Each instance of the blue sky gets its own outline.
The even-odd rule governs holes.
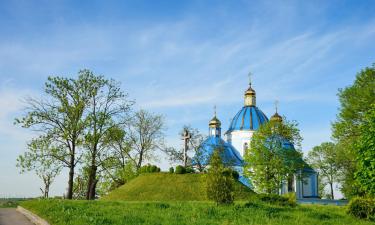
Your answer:
[[[338,106],[337,90],[352,83],[358,70],[375,63],[375,1],[171,1],[25,1],[0,1],[0,118],[0,196],[38,196],[40,181],[31,173],[19,175],[15,162],[17,155],[25,151],[26,142],[34,134],[13,125],[13,119],[19,115],[24,105],[21,99],[27,96],[41,96],[44,82],[49,75],[75,76],[79,69],[88,68],[99,74],[121,81],[123,87],[136,102],[135,109],[144,108],[164,115],[168,129],[166,133],[168,143],[177,147],[181,145],[178,132],[184,124],[189,124],[205,133],[216,103],[224,131],[228,126],[229,121],[243,105],[243,92],[247,87],[249,70],[253,73],[253,86],[257,93],[257,106],[270,117],[274,111],[273,103],[276,99],[280,101],[279,112],[288,118],[299,122],[303,140],[303,148],[305,152],[324,141],[330,141],[330,124],[335,118]],[[66,175],[61,175],[52,187],[52,194],[62,195],[66,187]],[[158,164],[165,168],[169,165],[160,157]]]

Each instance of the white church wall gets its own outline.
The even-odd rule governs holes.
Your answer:
[[[228,142],[240,153],[242,157],[244,156],[244,152],[245,142],[249,148],[250,144],[250,141],[254,131],[247,131],[241,130],[243,131],[235,131],[231,132],[226,135],[227,142]]]

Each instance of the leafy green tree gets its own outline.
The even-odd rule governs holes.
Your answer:
[[[40,189],[42,193],[44,198],[48,198],[49,196],[50,187],[54,180],[56,176],[60,174],[61,170],[61,167],[53,157],[51,157],[47,154],[40,154],[41,152],[46,153],[54,150],[50,149],[53,148],[47,140],[43,139],[33,139],[28,145],[29,151],[21,155],[17,159],[17,167],[21,168],[21,173],[28,171],[34,170],[38,177],[43,181],[44,187]]]
[[[85,74],[88,71],[80,71],[77,79],[58,77],[49,77],[47,82],[45,83],[44,98],[40,99],[30,97],[27,100],[27,107],[25,111],[25,115],[15,120],[15,124],[18,124],[25,128],[31,128],[56,147],[47,152],[39,152],[35,151],[34,153],[41,156],[47,155],[57,161],[63,166],[69,168],[68,185],[67,198],[72,200],[73,194],[73,187],[75,168],[81,158],[82,153],[79,148],[83,141],[83,132],[87,126],[87,122],[85,119],[84,113],[88,103],[89,98],[89,94],[86,88]]]
[[[331,142],[325,142],[320,145],[313,148],[308,154],[307,160],[311,166],[319,172],[320,177],[324,179],[325,183],[329,184],[330,190],[330,199],[334,199],[334,191],[333,184],[339,180],[340,166],[338,162],[337,149],[335,144]]]
[[[88,169],[88,175],[86,199],[91,200],[95,198],[96,194],[96,187],[99,180],[97,172],[98,168],[102,167],[105,160],[112,155],[110,147],[110,142],[112,141],[111,130],[114,127],[124,126],[129,119],[129,115],[130,107],[134,102],[127,100],[127,94],[121,91],[120,84],[112,80],[105,79],[103,76],[95,76],[92,72],[87,70],[84,74],[86,82],[86,89],[89,90],[89,100],[87,110],[87,117],[88,125],[86,130],[85,128],[85,136],[84,145],[88,151],[86,155],[86,162]]]
[[[360,127],[365,121],[364,115],[370,110],[371,105],[375,103],[375,63],[372,67],[368,67],[362,70],[357,74],[354,84],[343,89],[340,89],[338,94],[340,102],[340,106],[339,113],[336,120],[333,124],[333,136],[337,141],[342,173],[340,181],[342,187],[341,190],[346,197],[349,197],[361,194],[361,190],[360,186],[353,176],[357,170],[357,164],[354,159],[356,159],[358,154],[356,144],[361,135]]]
[[[116,129],[112,131],[116,138],[115,139],[112,146],[116,149],[117,155],[121,157],[125,157],[135,165],[137,171],[141,168],[145,161],[155,159],[155,153],[159,150],[163,150],[165,145],[164,138],[165,137],[164,130],[165,129],[163,117],[160,115],[154,114],[144,110],[139,110],[134,114],[124,130],[120,128]]]
[[[227,172],[227,168],[224,166],[221,155],[224,149],[221,148],[216,148],[213,153],[210,159],[210,166],[208,170],[207,177],[207,185],[206,183],[207,196],[209,199],[214,201],[217,205],[222,204],[232,204],[234,200],[234,180],[232,174]]]
[[[273,120],[261,126],[253,135],[250,145],[251,147],[245,151],[244,159],[245,163],[244,170],[244,174],[251,179],[256,191],[260,193],[278,193],[284,180],[289,180],[298,171],[304,167],[304,163],[302,160],[302,154],[300,148],[302,139],[297,128],[297,123],[293,122],[286,122],[272,121]],[[287,141],[295,146],[295,148],[287,147],[284,146],[285,141]]]
[[[360,128],[361,134],[358,142],[357,143],[357,171],[355,175],[355,179],[357,180],[361,187],[365,192],[367,194],[375,197],[375,104],[373,104],[371,109],[365,114],[363,123]]]
[[[331,196],[326,190],[327,182],[321,177],[323,176],[318,176],[318,196],[329,199],[331,198]]]

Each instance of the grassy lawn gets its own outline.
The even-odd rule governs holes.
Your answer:
[[[180,174],[158,173],[148,173],[142,174],[125,185],[122,186],[100,199],[107,200],[115,200],[138,201],[207,201],[206,190],[206,182],[204,174]],[[235,182],[235,199],[240,200],[247,200],[255,193],[239,182]]]
[[[32,200],[23,202],[22,201],[21,205],[44,218],[53,225],[83,225],[88,224],[92,225],[113,224],[207,224],[283,224],[291,224],[305,225],[314,224],[341,224],[345,225],[354,224],[372,224],[370,222],[359,220],[347,215],[344,207],[330,206],[304,205],[298,206],[294,208],[274,206],[264,203],[253,203],[239,202],[230,206],[216,206],[212,203],[203,201],[199,202],[143,202],[111,201],[91,201],[47,200]]]

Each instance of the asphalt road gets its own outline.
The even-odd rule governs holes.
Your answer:
[[[33,225],[27,218],[17,211],[16,210],[15,208],[0,208],[0,225]]]

